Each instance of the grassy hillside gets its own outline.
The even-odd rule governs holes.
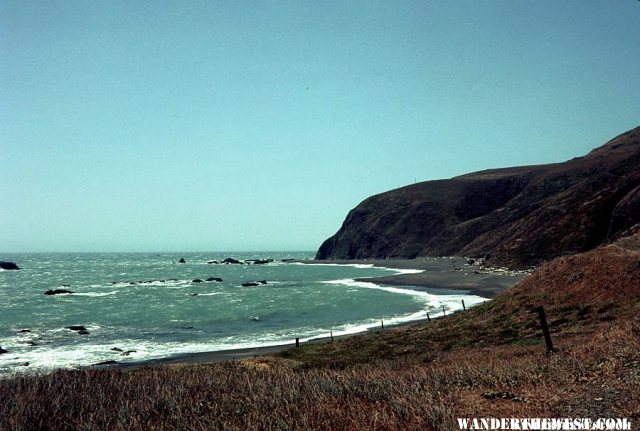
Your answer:
[[[100,370],[60,371],[42,377],[18,377],[0,381],[0,429],[191,429],[416,429],[456,429],[456,417],[627,417],[637,424],[640,419],[640,306],[640,253],[614,245],[546,263],[513,289],[476,308],[428,323],[355,336],[328,344],[302,347],[271,357],[261,357],[242,362],[145,368],[126,371]],[[545,306],[557,352],[546,353],[536,315],[530,311],[536,305]]]

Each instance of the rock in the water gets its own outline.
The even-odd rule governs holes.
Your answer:
[[[17,332],[22,333],[28,333],[32,332],[31,330],[27,329],[22,329]]]
[[[0,354],[4,354],[8,353],[8,351],[4,349],[0,346]]]
[[[241,261],[228,257],[230,258],[225,258],[222,262],[222,263],[227,264],[240,264],[243,262],[239,262]]]
[[[81,330],[77,332],[79,335],[88,335],[91,333],[87,330]]]
[[[132,353],[136,353],[138,351],[134,350],[127,350],[129,351],[125,351],[121,353],[121,356],[128,356]]]
[[[207,264],[216,264],[220,263],[216,260],[211,260],[207,261]]]
[[[205,280],[208,282],[222,282],[223,280],[222,278],[216,277],[209,277],[209,278]]]
[[[195,279],[191,281],[193,282],[191,283],[201,283],[204,281],[200,279]]]
[[[0,261],[0,268],[6,270],[20,270],[16,263],[12,262],[10,262]]]
[[[267,264],[273,262],[273,259],[252,259],[254,260],[249,260],[246,262],[250,262],[254,264],[255,265],[262,265]]]
[[[182,256],[178,262],[179,263],[186,263],[185,259],[184,259]]]
[[[44,293],[44,295],[50,295],[67,294],[71,294],[75,292],[73,291],[72,291],[64,289],[55,289],[53,290],[49,290]]]
[[[111,351],[118,352],[123,352],[123,350],[117,347],[115,347],[111,349]]]
[[[85,327],[81,325],[70,325],[72,326],[67,326],[66,329],[69,329],[73,331],[85,331],[87,330],[86,327]]]
[[[258,281],[250,282],[246,282],[242,283],[242,286],[245,287],[253,287],[267,284],[267,281],[265,280],[256,280]]]

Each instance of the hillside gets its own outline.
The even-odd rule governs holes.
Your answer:
[[[589,250],[617,239],[640,222],[640,127],[622,134],[584,156],[560,163],[489,170],[464,175],[445,180],[428,181],[400,188],[370,197],[350,211],[338,232],[323,243],[316,254],[317,259],[411,258],[421,256],[463,255],[488,258],[489,263],[520,267],[534,265],[555,257]]]

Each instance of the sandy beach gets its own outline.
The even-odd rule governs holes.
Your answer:
[[[490,298],[512,287],[525,277],[525,273],[491,269],[484,269],[476,265],[469,265],[466,258],[450,258],[387,259],[365,260],[317,260],[299,261],[306,264],[358,264],[402,270],[421,270],[422,272],[404,273],[380,277],[364,278],[358,280],[384,285],[409,288],[424,291],[441,291],[444,295],[448,291],[455,293],[465,292],[474,295]],[[292,342],[278,345],[193,353],[170,356],[158,359],[130,362],[92,365],[92,367],[101,368],[130,369],[148,366],[192,364],[199,364],[253,358],[261,355],[275,353],[295,347],[295,339]],[[299,345],[323,343],[331,341],[331,337],[324,337],[303,342]],[[350,335],[334,336],[335,340]],[[405,325],[416,324],[416,320]]]

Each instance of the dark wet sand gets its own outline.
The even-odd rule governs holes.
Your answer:
[[[363,278],[358,280],[389,286],[401,286],[418,290],[428,290],[435,293],[440,289],[444,295],[449,291],[463,291],[470,294],[490,298],[510,288],[524,278],[525,274],[513,274],[494,271],[487,273],[475,266],[466,265],[467,260],[463,258],[419,258],[408,260],[395,259],[383,260],[360,260],[302,261],[308,264],[373,264],[374,266],[387,268],[424,270],[420,273],[412,273],[370,278]],[[275,353],[295,347],[295,339],[291,343],[279,345],[176,355],[158,359],[93,366],[97,368],[124,369],[138,368],[146,366],[198,364],[253,358],[261,355]],[[312,339],[300,345],[330,342],[331,337]],[[348,336],[344,335],[335,339]]]

